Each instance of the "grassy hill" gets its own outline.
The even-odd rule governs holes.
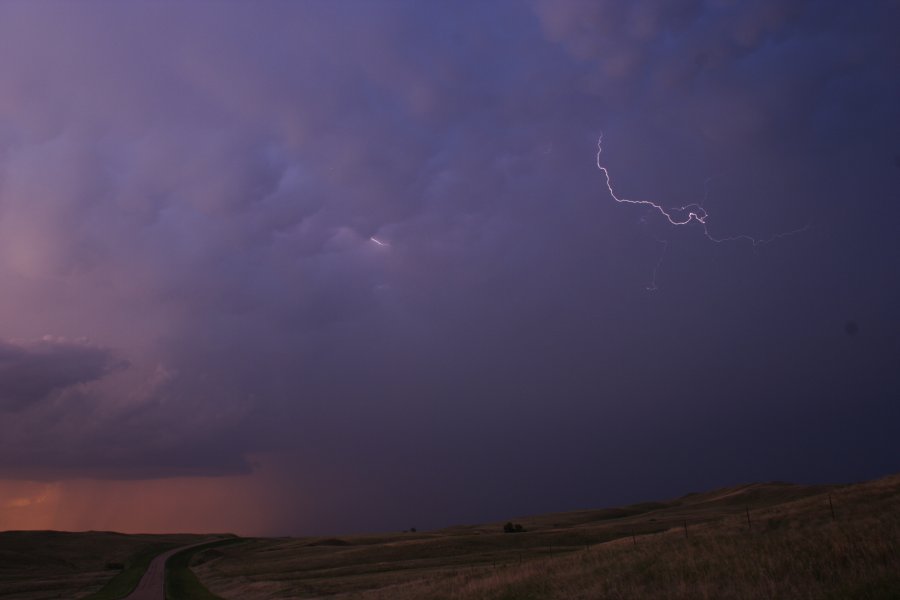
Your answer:
[[[683,600],[748,598],[859,599],[883,600],[900,598],[900,474],[874,481],[843,486],[804,486],[777,482],[744,485],[621,507],[510,518],[525,531],[504,534],[504,522],[458,526],[430,532],[334,537],[244,539],[183,554],[182,576],[192,590],[204,585],[217,597],[239,600],[336,597],[366,600],[481,600],[674,598]],[[189,544],[209,536],[177,535],[127,535],[105,532],[66,533],[50,532],[0,532],[0,600],[66,598],[107,599],[110,582],[126,583],[152,556],[166,549]]]
[[[805,486],[782,483],[751,484],[684,496],[670,501],[644,503],[612,509],[578,511],[511,519],[525,528],[523,533],[503,533],[503,523],[454,527],[435,532],[320,538],[251,539],[231,546],[199,553],[192,566],[201,581],[220,597],[246,600],[332,596],[370,600],[405,599],[489,600],[643,598],[723,599],[728,598],[900,598],[900,475],[850,486]]]
[[[135,583],[152,557],[166,550],[192,543],[209,536],[185,535],[131,535],[109,532],[9,531],[0,533],[0,599],[39,600],[55,598],[67,599],[92,597],[115,577],[123,584]]]

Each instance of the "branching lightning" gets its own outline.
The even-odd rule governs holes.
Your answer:
[[[610,196],[618,203],[648,206],[658,212],[673,226],[683,226],[696,222],[701,226],[704,236],[712,242],[719,243],[738,241],[744,240],[749,242],[755,247],[767,244],[776,240],[803,232],[811,228],[809,223],[799,228],[785,232],[778,233],[766,238],[759,238],[744,234],[724,237],[717,237],[710,234],[708,221],[709,215],[703,205],[709,197],[709,184],[715,176],[708,178],[704,183],[704,201],[700,203],[691,203],[683,206],[667,208],[660,204],[647,200],[635,200],[617,196],[613,188],[609,171],[601,162],[602,144],[603,137],[601,132],[597,145],[596,163],[599,170],[603,173]],[[662,246],[659,260],[653,270],[651,283],[647,287],[648,291],[656,290],[656,274],[663,261],[668,244],[666,240],[657,240]]]

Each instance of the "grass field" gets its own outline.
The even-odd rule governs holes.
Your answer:
[[[430,600],[633,599],[642,598],[705,599],[775,598],[841,600],[846,598],[877,600],[900,599],[900,474],[875,481],[845,486],[805,486],[780,483],[752,484],[617,508],[571,512],[509,519],[523,526],[524,533],[504,533],[504,522],[448,528],[440,531],[340,537],[232,539],[180,553],[169,559],[169,598],[248,600],[334,597],[341,600]],[[114,533],[0,532],[0,600],[40,600],[53,598],[107,600],[124,597],[135,585],[152,557],[169,548],[188,545],[209,537],[190,535],[125,535]]]
[[[166,600],[221,600],[221,598],[212,593],[201,584],[191,569],[190,564],[196,554],[226,545],[240,542],[240,538],[233,538],[209,543],[200,547],[190,548],[173,555],[168,560],[166,566]]]
[[[209,536],[183,535],[129,535],[107,532],[90,532],[74,533],[50,531],[12,531],[0,533],[0,598],[21,600],[68,599],[112,600],[123,597],[136,585],[153,556],[165,550],[191,543]]]
[[[480,600],[672,598],[681,599],[776,598],[809,599],[867,598],[877,600],[900,598],[900,475],[849,486],[804,486],[776,483],[747,485],[687,496],[671,501],[639,504],[615,509],[583,511],[513,519],[527,530],[523,533],[503,533],[503,523],[458,527],[435,532],[329,538],[255,539],[195,554],[192,568],[204,585],[221,598],[245,600],[333,596],[369,600],[402,600],[415,599]]]

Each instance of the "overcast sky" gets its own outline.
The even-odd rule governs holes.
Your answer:
[[[746,481],[844,482],[900,471],[900,194],[900,5],[895,1],[690,0],[330,1],[300,2],[3,2],[0,6],[0,528],[40,527],[290,534],[423,528],[660,498]],[[602,131],[602,161],[617,197],[651,201],[683,221],[690,212],[673,208],[702,202],[705,221],[673,225],[653,206],[617,203],[596,160]]]

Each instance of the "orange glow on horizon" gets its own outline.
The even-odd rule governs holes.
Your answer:
[[[0,530],[65,530],[69,531],[106,530],[127,533],[167,533],[180,532],[203,533],[234,533],[244,535],[270,535],[278,533],[278,515],[289,509],[270,471],[264,466],[252,474],[220,477],[187,477],[147,480],[107,480],[79,479],[45,482],[0,479]]]

